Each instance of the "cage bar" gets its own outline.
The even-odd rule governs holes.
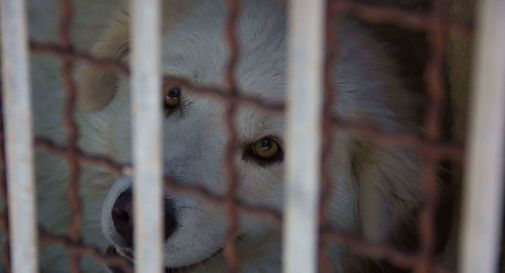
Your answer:
[[[476,53],[473,90],[471,128],[469,136],[469,151],[466,164],[466,174],[464,202],[463,247],[461,251],[460,266],[463,273],[471,273],[480,272],[485,273],[498,272],[502,220],[503,180],[503,175],[505,144],[505,38],[505,0],[481,0],[478,19],[478,30],[476,38]]]
[[[318,214],[320,180],[320,164],[321,130],[323,83],[323,60],[325,0],[314,0],[309,4],[304,0],[291,0],[289,7],[289,31],[290,39],[288,76],[289,82],[287,118],[287,148],[286,199],[285,203],[286,213],[284,228],[283,249],[285,265],[283,269],[285,273],[316,273],[317,267]]]
[[[135,227],[135,272],[150,273],[162,273],[163,261],[162,249],[163,245],[162,228],[162,191],[161,152],[161,105],[160,101],[161,89],[160,53],[161,29],[161,4],[159,0],[133,0],[131,6],[132,22],[132,56],[131,60],[132,68],[131,88],[132,96],[132,118],[134,177],[134,205]]]
[[[11,262],[13,273],[33,273],[38,272],[38,261],[35,198],[34,171],[33,163],[34,159],[30,89],[29,64],[29,59],[27,35],[27,21],[25,0],[2,0],[0,4],[1,16],[2,48],[3,88],[4,114],[6,129],[6,146],[8,191],[9,201],[8,207],[10,220]]]

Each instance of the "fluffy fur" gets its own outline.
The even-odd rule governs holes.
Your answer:
[[[328,214],[334,224],[368,240],[379,241],[391,239],[390,231],[414,220],[413,213],[418,209],[422,195],[419,161],[414,154],[399,148],[383,147],[351,137],[335,127],[333,131],[335,145],[331,149],[330,167],[333,183],[331,204]],[[339,58],[333,72],[333,83],[338,94],[333,114],[347,120],[395,131],[415,131],[415,118],[419,99],[405,88],[383,46],[358,23],[350,19],[343,19],[338,22]],[[182,108],[165,117],[163,124],[163,146],[164,172],[182,183],[203,185],[217,194],[224,194],[228,185],[222,162],[227,140],[224,119],[225,105],[220,101],[200,96],[182,87]],[[162,64],[163,72],[187,79],[197,85],[225,86],[224,73],[229,53],[224,35],[227,7],[221,0],[195,1],[169,0],[164,3],[171,8],[163,8],[164,22],[162,38]],[[243,9],[238,30],[241,44],[241,56],[236,75],[242,94],[277,103],[285,102],[286,92],[286,51],[288,44],[285,7],[280,1],[262,0],[243,0]],[[78,113],[81,130],[80,146],[87,151],[106,155],[120,162],[131,162],[130,109],[128,79],[91,67],[83,67],[78,74],[80,101],[83,111]],[[183,268],[176,272],[223,272],[227,266],[220,251],[226,238],[227,222],[225,208],[207,202],[197,197],[167,190],[164,197],[173,202],[179,227],[164,244],[165,266],[169,268]],[[235,163],[240,183],[239,196],[242,201],[253,204],[271,206],[281,210],[283,202],[283,162],[263,166],[242,157],[245,147],[266,136],[275,136],[281,145],[285,138],[285,118],[281,115],[269,114],[254,108],[242,107],[235,118],[240,146],[236,152]],[[83,166],[81,194],[85,205],[82,229],[85,242],[104,248],[113,244],[121,253],[125,242],[115,229],[110,218],[111,209],[119,194],[131,186],[131,177],[116,177],[97,166]],[[243,273],[281,272],[280,227],[263,218],[241,213],[238,247]],[[61,209],[65,201],[64,191],[68,175],[65,160],[40,151],[38,165],[39,202],[40,223],[52,231],[64,232],[71,211]],[[114,58],[128,62],[128,16],[120,12],[91,50],[97,56]],[[61,101],[53,98],[61,90],[56,82],[53,91],[40,91],[35,97],[40,108],[51,109],[49,118],[39,117],[38,133],[64,141],[64,132],[53,118],[61,114]],[[42,251],[42,269],[48,272],[68,272],[68,260],[60,246],[48,246]],[[331,250],[331,262],[338,272],[347,272],[357,266],[345,251],[336,244]],[[87,259],[85,272],[105,270]],[[34,64],[35,69],[43,70],[48,66]],[[57,71],[58,66],[53,64],[49,69]],[[311,96],[315,90],[307,90],[307,96]]]

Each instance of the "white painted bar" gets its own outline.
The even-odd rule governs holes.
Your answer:
[[[289,33],[290,37],[289,60],[289,90],[287,116],[287,159],[285,215],[283,246],[284,264],[283,273],[315,273],[317,269],[318,211],[320,182],[321,112],[323,88],[323,49],[324,21],[325,15],[324,8],[325,0],[313,0],[308,4],[306,0],[291,0],[289,4]]]
[[[11,252],[12,273],[33,273],[38,272],[38,257],[37,244],[34,173],[33,163],[34,159],[30,89],[29,62],[27,35],[27,27],[26,6],[24,0],[2,0],[0,5],[1,15],[3,83],[3,99],[5,130],[5,139],[9,205]]]
[[[463,273],[487,273],[498,272],[499,251],[502,216],[503,185],[504,181],[505,123],[505,0],[481,0],[478,17],[478,26],[476,38],[476,51],[472,107],[472,115],[467,160],[466,180],[465,185],[463,231],[463,246],[461,250],[460,267]]]
[[[132,55],[131,62],[132,74],[131,85],[133,114],[132,119],[134,179],[135,251],[135,272],[150,273],[162,273],[163,261],[162,249],[163,245],[162,224],[162,198],[161,147],[161,105],[160,101],[161,89],[160,51],[161,31],[161,4],[159,0],[133,0],[131,4],[132,24]]]

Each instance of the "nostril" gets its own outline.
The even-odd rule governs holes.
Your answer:
[[[119,195],[115,202],[111,212],[112,221],[116,230],[123,239],[127,247],[132,247],[133,243],[134,218],[133,213],[133,201],[131,189],[128,189]],[[174,233],[178,226],[175,207],[172,200],[168,199],[165,199],[164,214],[164,239],[166,240]]]
[[[123,239],[127,247],[131,247],[133,238],[133,222],[132,193],[130,189],[122,193],[121,193],[114,204],[111,214],[112,221],[116,230]]]
[[[130,216],[128,212],[120,209],[115,209],[113,212],[114,217],[116,222],[120,225],[129,225],[130,223]]]
[[[164,239],[166,240],[174,233],[177,228],[178,225],[176,216],[175,207],[173,203],[170,199],[165,199],[165,203],[164,224]]]

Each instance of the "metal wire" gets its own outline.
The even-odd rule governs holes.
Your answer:
[[[228,234],[224,246],[224,255],[228,263],[228,272],[233,273],[239,272],[239,259],[236,247],[236,240],[238,236],[239,228],[239,220],[237,206],[237,195],[239,183],[234,161],[236,149],[238,145],[238,137],[236,132],[235,119],[235,115],[237,111],[237,103],[233,101],[229,101],[227,105],[226,113],[224,117],[228,139],[225,152],[224,165],[224,170],[227,176],[229,182],[228,191],[226,195],[226,202],[229,221]],[[226,79],[228,86],[228,92],[230,96],[239,96],[236,75],[236,69],[238,65],[240,51],[240,47],[236,31],[237,26],[240,13],[240,0],[226,0],[229,9],[229,13],[226,24],[226,36],[230,54],[227,67],[226,75]]]
[[[434,262],[435,224],[434,216],[439,194],[437,178],[437,165],[443,158],[461,163],[464,154],[463,147],[443,142],[441,134],[445,100],[444,64],[448,32],[470,35],[472,31],[472,24],[451,22],[447,17],[447,0],[437,0],[430,15],[418,15],[400,9],[374,6],[342,0],[329,1],[326,27],[327,55],[325,66],[325,98],[323,128],[322,135],[324,136],[322,160],[327,163],[332,144],[332,129],[336,127],[352,136],[379,144],[411,149],[420,153],[424,160],[425,201],[420,215],[421,250],[415,254],[406,254],[386,243],[376,244],[370,243],[331,226],[325,214],[329,201],[328,189],[332,186],[327,164],[322,167],[322,188],[320,218],[320,244],[320,259],[322,272],[332,272],[324,256],[327,246],[327,239],[344,245],[353,253],[367,257],[384,259],[401,268],[415,269],[419,272],[450,272]],[[330,84],[331,70],[338,55],[338,43],[335,29],[337,17],[346,13],[372,23],[391,23],[408,29],[424,31],[428,34],[431,53],[431,57],[426,68],[426,83],[429,102],[425,118],[425,134],[420,136],[390,131],[350,122],[331,116],[331,107],[338,98],[337,90]],[[68,0],[61,0],[62,14],[60,25],[60,44],[30,41],[31,50],[36,53],[52,55],[63,60],[62,76],[67,93],[65,112],[65,121],[69,134],[67,144],[63,146],[43,138],[36,138],[36,145],[49,151],[67,157],[71,172],[67,195],[74,213],[69,224],[68,235],[57,235],[39,227],[41,240],[48,243],[59,244],[67,248],[72,256],[72,272],[80,272],[79,256],[90,256],[107,265],[120,267],[126,272],[132,272],[131,265],[119,257],[102,254],[99,249],[81,243],[80,227],[82,214],[82,204],[78,193],[79,189],[80,163],[101,165],[114,174],[132,174],[131,166],[118,163],[107,157],[87,153],[79,149],[77,145],[79,130],[73,116],[76,109],[76,87],[71,76],[74,62],[83,63],[128,76],[130,72],[128,67],[110,59],[97,58],[87,53],[75,49],[70,38],[70,27],[73,20],[72,3]],[[230,53],[225,78],[228,84],[226,89],[210,86],[196,86],[186,80],[164,74],[164,80],[188,87],[188,91],[199,95],[217,98],[227,103],[226,118],[228,142],[223,165],[230,184],[226,195],[218,195],[206,188],[193,183],[180,183],[170,177],[164,177],[164,183],[170,189],[194,194],[214,203],[226,205],[229,218],[229,232],[224,248],[224,253],[229,266],[229,272],[238,272],[240,264],[236,249],[236,241],[239,223],[238,216],[239,211],[270,217],[280,223],[282,219],[282,212],[272,208],[242,202],[236,195],[239,183],[234,164],[233,155],[237,145],[237,136],[234,119],[238,107],[253,107],[275,114],[283,114],[285,109],[284,104],[275,104],[241,94],[236,81],[236,68],[240,58],[240,49],[237,39],[236,28],[240,13],[240,0],[226,0],[229,8],[225,32]],[[4,234],[8,233],[6,227],[7,213],[0,214],[0,228]],[[4,176],[0,175],[0,197],[6,201]],[[3,134],[0,134],[0,167],[3,171]],[[8,257],[3,257],[6,266]]]
[[[7,183],[5,169],[6,165],[5,158],[4,135],[3,108],[3,103],[2,96],[0,96],[0,197],[3,202],[3,206],[2,210],[0,214],[0,230],[4,237],[4,241],[2,245],[0,250],[2,255],[1,257],[1,261],[4,266],[6,271],[10,273],[10,268],[9,237],[8,209],[7,206],[8,202],[7,189]],[[0,82],[0,89],[1,87],[1,79]]]
[[[428,32],[431,56],[426,68],[426,91],[428,98],[428,108],[425,114],[425,138],[433,143],[437,143],[441,140],[442,134],[442,124],[444,108],[446,98],[443,72],[445,55],[447,50],[448,36],[447,28],[443,23],[444,18],[446,18],[448,13],[448,1],[444,0],[435,1],[431,19],[428,23]],[[437,167],[441,159],[429,153],[423,153],[424,165],[424,206],[421,211],[419,227],[420,231],[420,241],[421,245],[420,254],[421,258],[417,266],[417,271],[424,273],[432,272],[432,266],[434,257],[435,237],[435,215],[439,197],[439,189],[438,184]]]
[[[74,114],[76,110],[77,100],[77,88],[72,76],[74,64],[72,60],[64,60],[61,72],[64,86],[67,94],[64,117],[65,124],[68,129],[68,134],[67,143],[68,147],[67,152],[67,157],[70,171],[69,182],[67,190],[67,196],[73,213],[69,223],[68,230],[69,237],[76,243],[81,241],[82,204],[79,194],[79,182],[81,170],[77,154],[77,149],[79,133],[79,129],[77,123],[74,118]],[[60,4],[62,11],[62,15],[59,28],[60,39],[63,47],[69,50],[73,48],[72,42],[70,36],[74,14],[72,4],[70,0],[61,0]],[[79,273],[81,272],[79,255],[71,254],[71,273]]]
[[[338,91],[332,83],[332,76],[338,55],[338,45],[337,28],[338,20],[341,15],[340,11],[327,7],[326,32],[326,48],[327,54],[324,67],[324,91],[323,110],[322,133],[323,140],[321,154],[321,169],[321,187],[319,219],[320,219],[320,228],[326,226],[331,225],[327,216],[327,213],[331,203],[332,191],[333,193],[330,171],[331,153],[333,145],[333,106],[338,97]],[[322,273],[328,273],[332,272],[331,265],[327,256],[328,254],[329,240],[325,240],[321,231],[319,241],[319,260],[320,268]],[[339,0],[327,1],[327,5],[330,6]]]

